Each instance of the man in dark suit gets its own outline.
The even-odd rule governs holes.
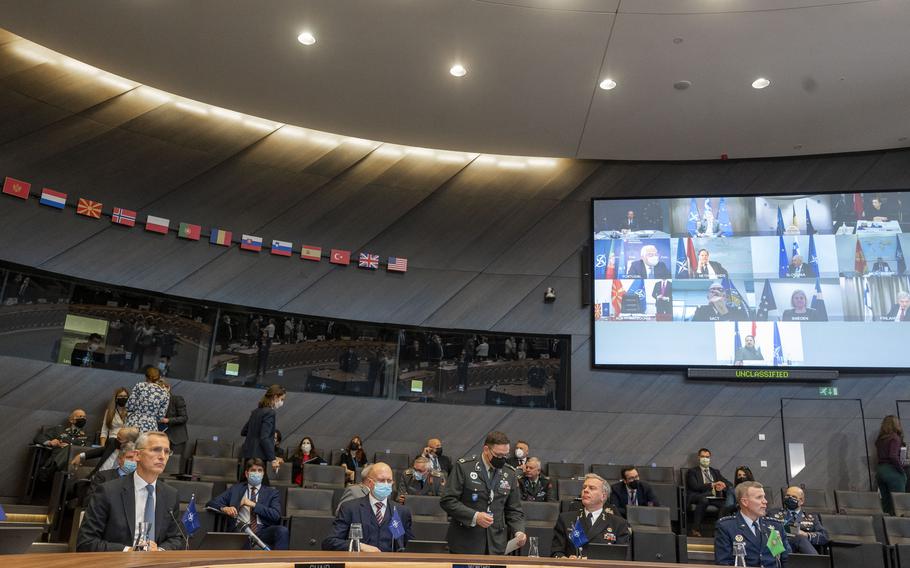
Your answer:
[[[421,454],[429,460],[430,468],[435,471],[441,471],[447,475],[451,472],[452,466],[451,459],[443,454],[443,446],[440,439],[433,438],[428,440],[426,445]]]
[[[732,491],[733,485],[715,468],[710,467],[711,459],[711,451],[702,447],[698,452],[698,467],[689,469],[686,474],[686,491],[687,511],[690,506],[695,506],[692,529],[690,531],[690,536],[700,537],[704,514],[709,504],[709,499],[718,499],[718,507],[722,507],[725,491]]]
[[[719,321],[745,321],[748,319],[747,314],[742,308],[734,304],[726,302],[728,299],[722,283],[712,283],[709,287],[707,293],[707,304],[698,307],[695,312],[691,321],[696,322]]]
[[[658,321],[672,321],[672,280],[664,279],[654,284],[651,295],[655,299],[656,317]]]
[[[639,229],[639,224],[635,217],[634,211],[628,210],[625,218],[620,223],[619,230],[635,231]]]
[[[272,550],[287,550],[289,546],[289,530],[281,524],[281,513],[280,494],[277,489],[262,484],[265,472],[265,462],[259,458],[252,458],[245,461],[244,480],[234,485],[207,503],[205,507],[211,507],[219,510],[230,518],[228,530],[237,532],[247,525]]]
[[[397,504],[391,499],[393,479],[392,470],[387,464],[379,462],[371,466],[365,485],[370,489],[370,493],[366,496],[346,502],[341,505],[334,521],[331,534],[322,542],[322,549],[327,550],[349,550],[352,544],[349,538],[350,526],[358,522],[362,528],[362,538],[360,542],[360,550],[364,552],[391,552],[402,550],[413,537],[411,529],[411,514],[407,507]],[[393,535],[393,530],[403,534],[397,538]]]
[[[510,441],[503,432],[494,431],[487,434],[480,457],[460,458],[454,466],[439,505],[450,517],[447,539],[450,551],[455,554],[484,554],[503,555],[509,539],[513,537],[518,539],[518,545],[523,546],[527,538],[525,532],[525,518],[521,507],[520,490],[518,483],[519,472],[505,461],[509,455]]]
[[[339,358],[339,367],[341,371],[348,373],[352,373],[356,372],[359,366],[359,359],[355,352],[353,347],[349,347]]]
[[[122,427],[118,431],[116,436],[108,439],[104,446],[87,450],[74,457],[71,463],[75,466],[81,465],[85,460],[98,458],[98,462],[87,477],[91,478],[101,471],[116,469],[118,457],[118,451],[127,443],[131,443],[135,444],[139,436],[139,429],[135,427]]]
[[[638,471],[635,467],[629,466],[621,470],[622,480],[611,486],[611,504],[621,517],[627,518],[627,509],[628,505],[637,506],[660,507],[660,505],[651,487],[640,479]]]
[[[186,446],[188,439],[187,428],[186,424],[188,419],[185,400],[182,396],[172,393],[169,384],[166,388],[171,393],[169,403],[165,416],[161,421],[158,428],[162,431],[166,431],[171,441],[172,454],[180,456],[180,472],[184,471],[182,466],[186,461]]]
[[[530,456],[529,444],[523,440],[518,440],[515,445],[513,455],[507,459],[507,463],[511,465],[517,470],[520,475],[524,473],[524,468]],[[541,380],[540,371],[542,371],[542,380],[544,384],[546,380],[546,370],[541,366],[535,365],[530,368],[528,374],[528,381],[531,386],[536,386],[533,381],[537,380]]]
[[[766,516],[767,501],[761,484],[753,481],[745,481],[736,486],[736,495],[739,506],[739,512],[719,520],[716,525],[714,550],[715,556],[715,564],[732,566],[735,562],[734,545],[739,544],[743,546],[745,566],[759,566],[763,568],[778,568],[785,565],[791,550],[783,523]],[[783,550],[776,557],[771,550],[775,543],[768,544],[772,537],[779,542]],[[777,536],[772,536],[775,531]]]
[[[887,321],[893,321],[906,322],[910,321],[910,293],[901,291],[903,292],[898,292],[896,296],[897,302],[883,319]]]
[[[698,258],[694,276],[696,278],[714,279],[729,275],[727,271],[719,262],[710,260],[710,253],[705,249],[698,250]]]
[[[91,494],[95,491],[100,484],[124,477],[136,471],[137,465],[138,450],[133,442],[125,442],[120,448],[117,453],[117,460],[115,468],[100,471],[89,477],[91,484]]]
[[[805,263],[801,255],[794,255],[791,259],[788,268],[787,276],[791,278],[814,278],[818,276],[817,272],[814,267],[810,264]]]
[[[607,483],[603,478],[593,473],[585,476],[581,497],[582,509],[567,511],[560,514],[555,525],[551,551],[552,557],[563,557],[576,558],[583,555],[583,549],[576,548],[569,535],[578,520],[583,527],[589,543],[626,545],[630,543],[632,530],[629,523],[619,516],[612,513],[610,509],[605,507],[608,495]]]
[[[666,264],[661,260],[656,246],[652,245],[645,245],[641,247],[640,255],[641,259],[632,263],[626,274],[626,278],[670,278],[671,274]]]
[[[167,435],[159,432],[145,432],[136,441],[139,452],[135,473],[101,484],[90,502],[78,534],[77,552],[110,552],[131,550],[138,539],[137,528],[139,523],[146,523],[148,530],[147,551],[185,549],[186,543],[178,526],[178,497],[177,490],[163,483],[158,483],[158,477],[164,470],[170,454],[170,447]]]

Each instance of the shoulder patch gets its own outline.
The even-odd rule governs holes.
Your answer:
[[[504,468],[507,468],[514,471],[517,469],[514,466],[508,463],[506,463],[505,465],[504,463]]]
[[[412,468],[409,468],[404,471],[405,475],[413,475],[414,471]]]
[[[733,519],[735,518],[735,515],[729,515],[718,519],[718,522]]]
[[[436,470],[432,470],[430,475],[434,477],[440,477],[442,476],[440,471]]]

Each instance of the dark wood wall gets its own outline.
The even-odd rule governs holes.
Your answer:
[[[0,195],[0,259],[83,278],[194,298],[329,317],[464,329],[572,335],[572,412],[415,404],[295,393],[281,414],[281,427],[292,439],[309,433],[324,447],[341,446],[354,432],[366,437],[368,451],[415,451],[429,435],[441,435],[453,456],[475,450],[483,433],[494,426],[526,440],[544,460],[685,465],[699,446],[713,448],[716,464],[729,476],[736,465],[751,464],[759,479],[777,487],[785,483],[781,398],[817,398],[817,387],[793,385],[737,385],[688,382],[680,373],[610,372],[590,369],[589,312],[581,307],[580,250],[588,241],[591,197],[875,190],[910,187],[910,150],[823,157],[695,163],[633,163],[557,160],[550,166],[526,165],[519,169],[484,158],[452,162],[383,146],[191,112],[142,89],[118,87],[69,67],[21,56],[22,40],[0,30],[0,173],[96,201],[172,219],[272,238],[409,258],[410,269],[403,275],[248,253],[112,225],[108,219],[94,220]],[[811,467],[798,478],[811,486],[868,488],[866,448],[883,415],[895,412],[896,399],[910,399],[910,383],[907,376],[855,376],[837,381],[841,401],[792,401],[787,408],[787,439],[805,443]],[[40,424],[59,422],[73,406],[85,406],[97,425],[103,405],[115,387],[135,377],[3,357],[0,387],[0,428],[10,433],[0,443],[10,459],[0,464],[0,495],[14,494],[24,468],[25,445]],[[188,398],[192,437],[236,437],[257,392],[181,381],[174,390]],[[864,444],[859,405],[842,399],[861,399],[868,429]],[[544,305],[543,290],[555,286],[559,300]]]

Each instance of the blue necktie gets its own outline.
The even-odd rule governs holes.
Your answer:
[[[155,516],[155,489],[154,485],[148,484],[146,488],[148,494],[145,506],[144,515],[144,521],[148,528],[148,536],[149,540],[155,540],[154,524]]]

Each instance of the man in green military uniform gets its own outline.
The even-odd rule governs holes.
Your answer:
[[[556,501],[555,491],[552,482],[545,476],[540,473],[541,466],[540,461],[537,457],[532,457],[527,460],[524,469],[524,475],[520,478],[519,482],[522,500],[527,501],[535,501],[539,502]]]
[[[427,457],[419,456],[414,461],[412,467],[399,474],[396,486],[396,498],[400,504],[405,504],[407,495],[418,495],[441,496],[446,483],[445,473],[440,470],[431,470]]]
[[[510,441],[503,432],[492,431],[486,437],[481,455],[460,459],[454,465],[439,505],[451,517],[447,537],[450,551],[456,554],[504,554],[510,537],[514,537],[520,547],[526,542],[524,513],[521,508],[520,491],[518,483],[519,474],[514,468],[506,463],[510,448]]]

